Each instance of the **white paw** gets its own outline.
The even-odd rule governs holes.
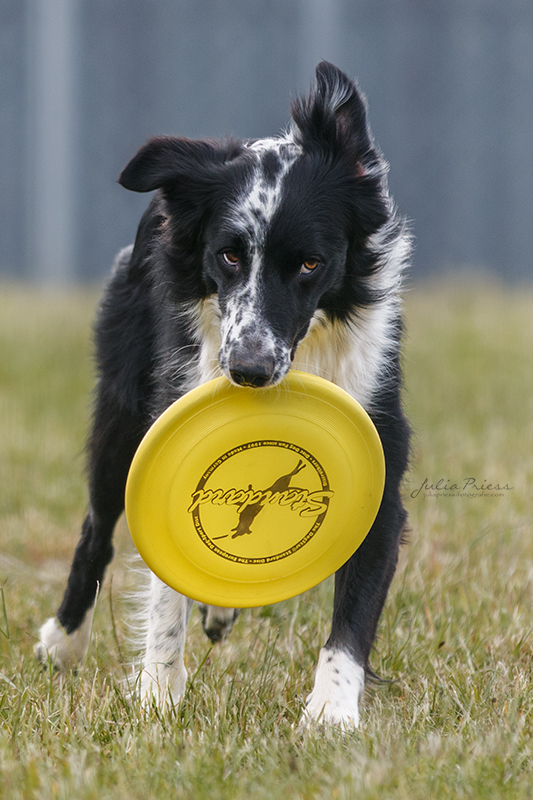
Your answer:
[[[141,704],[149,706],[154,700],[159,708],[163,709],[177,705],[185,692],[187,677],[187,672],[183,662],[172,666],[162,663],[156,663],[145,666],[141,674],[140,689]]]
[[[63,670],[77,666],[83,659],[87,650],[90,638],[92,625],[93,609],[89,609],[84,620],[79,628],[71,634],[68,634],[55,617],[49,618],[41,627],[39,633],[39,642],[33,647],[38,660],[44,663],[49,659],[54,667]]]
[[[356,729],[359,725],[359,702],[364,690],[364,669],[347,652],[340,650],[331,650],[323,648],[320,653],[313,691],[308,696],[300,725],[305,726],[313,723],[337,725],[345,730]]]

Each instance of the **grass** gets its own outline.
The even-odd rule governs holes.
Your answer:
[[[58,605],[84,508],[83,445],[92,382],[90,327],[97,295],[84,293],[46,294],[5,286],[0,303],[0,720],[0,796],[4,798],[66,799],[229,798],[385,798],[392,800],[439,798],[533,798],[533,540],[531,535],[533,290],[512,291],[474,281],[415,287],[407,296],[406,405],[416,433],[412,467],[404,488],[412,529],[383,615],[373,659],[375,671],[393,680],[367,689],[361,729],[351,736],[332,731],[299,733],[296,724],[311,683],[318,650],[327,635],[332,599],[331,580],[293,601],[242,613],[228,644],[211,648],[202,633],[197,613],[193,615],[187,653],[190,687],[175,713],[164,716],[127,701],[123,676],[130,652],[124,614],[135,577],[127,567],[132,546],[123,523],[117,533],[117,554],[99,599],[90,651],[81,670],[63,677],[38,668],[31,654],[37,628]],[[461,490],[466,480],[510,487],[499,491]],[[429,485],[457,484],[458,490],[418,490],[426,478]]]

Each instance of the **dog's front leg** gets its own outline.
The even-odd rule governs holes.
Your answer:
[[[356,728],[359,724],[359,705],[364,690],[365,674],[369,668],[368,661],[379,619],[396,566],[400,541],[406,518],[397,486],[392,488],[390,484],[386,489],[379,512],[370,532],[358,550],[335,575],[334,609],[331,635],[320,653],[313,690],[306,701],[302,723],[314,722],[335,724],[345,728]]]
[[[148,614],[148,626],[146,638],[146,649],[144,657],[140,684],[141,702],[150,703],[154,699],[160,707],[177,703],[184,693],[186,685],[187,675],[183,657],[187,628],[193,601],[174,591],[152,574],[151,581]]]
[[[75,667],[83,660],[89,642],[95,599],[103,580],[106,568],[113,555],[112,537],[115,524],[124,509],[124,493],[129,466],[144,430],[143,418],[124,408],[103,380],[95,412],[93,428],[89,443],[89,509],[83,524],[80,539],[75,552],[66,589],[56,617],[49,618],[40,629],[38,642],[35,648],[39,660],[46,662],[49,658],[52,665],[59,669]]]

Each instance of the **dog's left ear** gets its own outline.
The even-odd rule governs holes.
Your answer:
[[[292,104],[291,112],[295,125],[294,135],[299,144],[306,150],[328,151],[334,155],[341,154],[352,162],[355,176],[360,177],[365,174],[365,161],[372,156],[372,136],[368,126],[366,114],[366,101],[353,82],[340,69],[323,60],[316,68],[316,88],[307,99],[298,99]]]

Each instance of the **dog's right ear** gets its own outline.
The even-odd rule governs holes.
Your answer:
[[[119,184],[129,190],[137,192],[148,192],[160,188],[171,188],[183,182],[189,183],[192,175],[198,180],[207,167],[222,163],[227,159],[227,152],[212,142],[205,140],[194,140],[164,136],[152,138],[142,147],[125,168],[119,178]]]

